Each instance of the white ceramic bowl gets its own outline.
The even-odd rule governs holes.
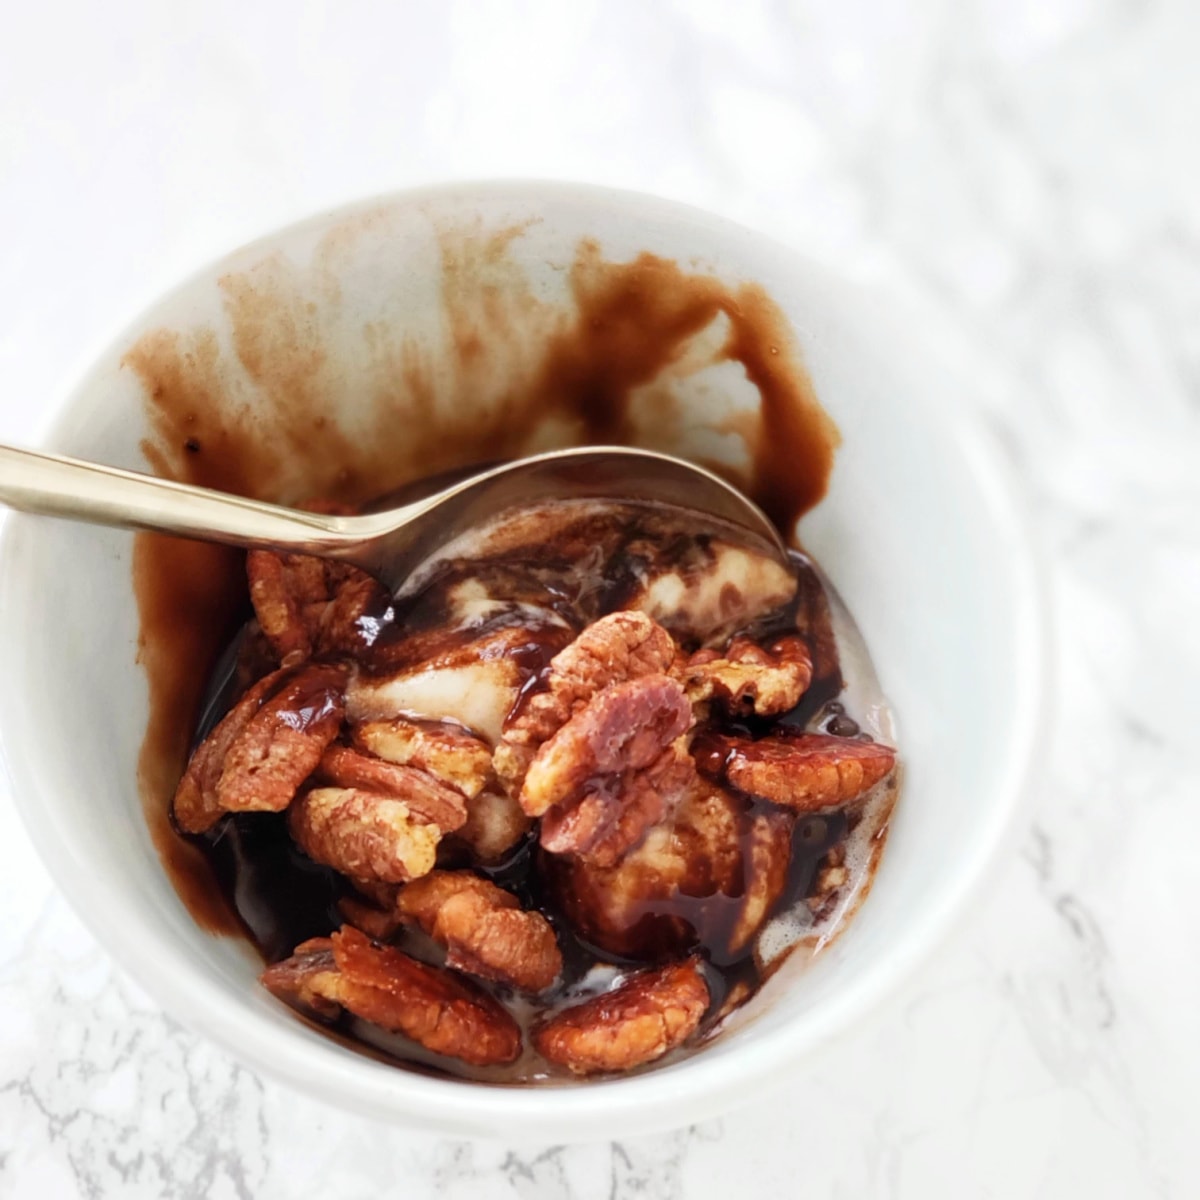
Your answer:
[[[0,552],[0,661],[5,665],[0,732],[21,816],[60,887],[96,936],[165,1009],[264,1072],[349,1109],[449,1132],[554,1140],[629,1135],[707,1118],[794,1074],[806,1053],[855,1021],[905,980],[950,927],[1001,847],[1034,752],[1046,687],[1044,621],[1030,549],[996,457],[956,404],[955,385],[928,368],[913,337],[848,286],[760,235],[690,209],[635,195],[575,186],[507,183],[429,189],[353,206],[275,233],[196,274],[128,327],[63,403],[48,448],[145,470],[139,443],[148,433],[142,385],[120,360],[142,334],[166,327],[186,338],[207,325],[228,345],[229,278],[260,281],[250,298],[277,304],[280,282],[304,281],[308,300],[274,327],[276,339],[322,337],[316,402],[350,412],[366,386],[359,372],[368,328],[402,330],[435,372],[446,350],[445,293],[505,303],[506,291],[518,286],[544,313],[570,307],[567,269],[582,238],[596,239],[605,258],[623,261],[646,249],[727,281],[761,282],[792,323],[818,395],[844,436],[829,496],[802,524],[802,535],[857,617],[895,711],[907,776],[873,893],[849,929],[829,950],[757,1001],[754,1020],[684,1062],[632,1078],[558,1088],[504,1089],[425,1077],[359,1056],[304,1026],[255,983],[258,964],[243,942],[202,933],[174,892],[148,836],[135,774],[147,713],[127,534],[26,517],[9,520]],[[509,338],[487,367],[492,382],[518,379],[527,347]],[[247,404],[264,402],[260,388],[227,353],[217,367]],[[509,228],[500,257],[469,252]]]

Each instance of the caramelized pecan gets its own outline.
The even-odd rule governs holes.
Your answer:
[[[367,933],[370,937],[383,940],[391,936],[400,924],[394,910],[400,885],[358,878],[350,880],[354,888],[354,894],[344,896],[338,900],[338,909],[345,921]]]
[[[802,638],[793,635],[780,638],[765,648],[746,637],[735,637],[723,653],[712,650],[702,650],[691,656],[681,673],[684,688],[693,704],[714,700],[733,714],[775,715],[794,708],[808,687],[812,676],[812,662]]]
[[[358,789],[326,787],[313,789],[298,798],[288,812],[289,831],[304,854],[356,880],[401,883],[429,872],[434,866],[441,832],[437,826],[418,817],[402,799]]]
[[[658,822],[692,779],[693,767],[683,748],[671,745],[692,725],[691,706],[679,685],[664,675],[648,675],[608,687],[573,715],[537,752],[527,772],[520,796],[521,807],[532,816],[544,815],[540,843],[552,852],[584,855],[601,864],[611,864],[639,841],[648,828]]]
[[[247,554],[247,574],[251,599],[261,630],[284,665],[304,660],[315,653],[350,652],[364,645],[365,639],[359,621],[367,614],[384,610],[388,599],[386,591],[373,577],[350,565],[308,555],[255,550]],[[346,516],[351,510],[330,503],[316,502],[304,506],[310,511]]]
[[[291,957],[268,967],[260,976],[260,980],[274,995],[328,1020],[335,1018],[340,1011],[340,1003],[331,997],[336,993],[337,975],[331,940],[327,938],[313,938],[296,947]]]
[[[396,913],[403,919],[412,920],[447,950],[447,964],[470,974],[502,982],[530,992],[542,991],[553,983],[562,969],[562,960],[552,927],[539,913],[521,911],[517,897],[469,871],[436,871],[402,888],[396,902]]]
[[[194,751],[176,790],[172,804],[175,821],[184,832],[196,834],[204,832],[212,826],[224,812],[217,799],[217,788],[228,751],[261,707],[264,699],[294,672],[286,669],[265,677],[249,688]]]
[[[246,564],[250,595],[260,627],[278,658],[286,664],[300,661],[312,654],[312,632],[302,613],[302,595],[321,596],[325,591],[324,567],[319,559],[302,555],[284,555],[272,551],[258,550],[248,552]]]
[[[846,852],[844,844],[833,847],[822,857],[806,899],[806,903],[817,919],[823,919],[829,913],[837,902],[838,892],[849,880],[849,872],[846,866]]]
[[[344,666],[314,663],[301,669],[264,702],[229,749],[217,787],[217,800],[224,811],[282,811],[291,801],[302,782],[313,772],[325,749],[337,734],[343,717],[343,689],[347,673]]]
[[[390,947],[373,945],[360,931],[345,927],[331,937],[335,962],[342,976],[341,1003],[353,1013],[384,1028],[404,1034],[434,1052],[455,1057],[476,1066],[511,1062],[521,1054],[521,1034],[513,1018],[486,992],[455,973],[430,967]]]
[[[694,763],[678,744],[666,748],[646,769],[626,772],[593,790],[585,790],[577,800],[551,809],[542,818],[539,843],[551,853],[576,855],[600,867],[612,866],[631,848],[639,843],[647,830],[661,821],[690,786],[695,778]]]
[[[385,721],[370,721],[354,727],[351,737],[355,746],[389,762],[416,768],[457,789],[469,800],[479,795],[491,776],[491,750],[484,741],[463,729],[446,722],[419,721],[403,717]]]
[[[688,730],[692,722],[691,708],[680,686],[663,674],[635,678],[608,688],[579,710],[541,746],[530,765],[519,798],[523,809],[531,816],[540,816],[553,806],[574,799],[591,781],[607,776],[620,776],[649,767],[675,739]]]
[[[559,1012],[535,1027],[532,1036],[535,1047],[545,1058],[578,1074],[627,1070],[654,1061],[684,1042],[695,1031],[709,1004],[710,996],[696,957],[686,961],[633,975],[612,991]]]
[[[754,740],[707,733],[693,743],[693,752],[700,769],[748,794],[797,811],[804,812],[849,805],[888,775],[895,763],[895,750],[879,743],[808,733],[799,736],[777,735]]]
[[[539,747],[600,692],[624,681],[666,672],[675,658],[675,645],[668,632],[642,613],[617,612],[597,620],[551,660],[543,689],[528,696],[515,715],[506,722],[502,738],[496,748],[493,761],[498,778],[511,795],[519,795],[526,772]]]
[[[480,1067],[511,1062],[521,1054],[521,1034],[513,1018],[484,991],[456,974],[428,966],[390,947],[373,944],[361,931],[345,925],[329,939],[316,939],[298,948],[293,958],[268,968],[261,977],[264,984],[279,997],[309,1007],[328,1018],[335,1005],[390,1032],[401,1033],[433,1051]]]
[[[319,774],[324,781],[336,787],[371,791],[403,801],[413,815],[447,833],[460,828],[467,819],[466,799],[458,790],[441,782],[428,773],[410,766],[401,765],[340,745],[328,746],[319,764]]]
[[[177,789],[173,804],[176,821],[186,833],[205,832],[225,812],[282,811],[317,765],[327,745],[335,738],[341,723],[346,669],[338,665],[314,664],[297,669],[285,667],[252,687],[196,750]]]
[[[288,817],[293,837],[308,855],[359,881],[398,883],[423,875],[433,868],[440,837],[463,827],[467,819],[467,801],[462,792],[414,766],[395,763],[344,745],[330,745],[322,756],[318,774],[329,787],[315,789],[299,800]],[[361,920],[365,914],[354,911],[352,919]],[[383,928],[382,921],[376,921],[372,928]]]
[[[786,888],[791,855],[791,845],[794,817],[788,811],[755,812],[749,819],[749,832],[744,841],[742,852],[743,862],[744,888],[740,908],[729,935],[729,951],[736,954],[745,949],[762,926]]]

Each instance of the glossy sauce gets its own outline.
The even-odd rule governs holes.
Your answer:
[[[659,520],[639,519],[633,508],[621,517],[567,524],[563,547],[551,541],[492,557],[452,558],[436,567],[413,594],[399,596],[381,621],[372,646],[358,660],[367,675],[415,666],[413,645],[423,654],[448,655],[465,636],[474,639],[501,622],[520,623],[530,609],[502,612],[463,632],[449,618],[453,590],[468,578],[496,595],[514,594],[564,622],[540,630],[535,621],[514,653],[523,679],[512,714],[543,686],[549,660],[583,625],[627,603],[647,571],[700,571],[710,562],[711,533],[660,537],[661,555],[649,555],[646,547],[663,531]],[[592,994],[600,976],[701,952],[712,999],[710,1024],[734,989],[747,996],[759,986],[764,966],[753,939],[735,947],[733,934],[743,913],[743,890],[705,875],[702,865],[688,873],[671,895],[651,894],[634,904],[616,949],[610,936],[591,935],[572,861],[544,853],[532,833],[499,864],[481,865],[451,837],[439,849],[439,867],[476,869],[517,896],[523,908],[541,912],[554,927],[565,963],[560,983],[538,1003],[549,1008]],[[189,840],[206,860],[224,902],[268,964],[288,957],[301,941],[331,933],[343,923],[338,901],[357,894],[339,873],[311,861],[294,846],[283,813],[229,816],[207,834]],[[755,737],[778,724],[859,732],[835,698],[843,687],[831,612],[821,580],[806,558],[796,552],[791,559],[797,585],[793,599],[744,629],[762,643],[799,629],[814,654],[814,680],[796,708],[778,719],[715,719],[724,731]],[[822,856],[845,841],[850,823],[842,812],[797,818],[750,797],[734,797],[743,859],[750,860],[751,832],[757,824],[790,849],[783,888],[774,910],[795,909],[809,895]],[[532,1082],[562,1075],[528,1051],[513,1067],[469,1070],[344,1014],[333,1023],[345,1034],[424,1068],[498,1082]],[[195,741],[203,740],[235,699],[239,638],[224,653]],[[429,961],[442,961],[437,947],[420,933],[401,932],[398,943]],[[485,984],[522,1019],[527,1021],[534,1010],[505,989]],[[587,542],[607,551],[581,566],[574,559],[581,523]]]

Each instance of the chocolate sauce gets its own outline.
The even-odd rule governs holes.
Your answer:
[[[674,886],[634,897],[618,929],[595,924],[587,902],[608,884],[605,871],[593,873],[576,860],[544,853],[530,834],[499,864],[480,864],[452,837],[441,843],[439,866],[477,870],[517,896],[523,908],[542,913],[555,929],[565,965],[555,993],[538,999],[548,1006],[578,994],[598,966],[628,969],[700,952],[717,1014],[725,996],[754,992],[762,974],[754,938],[739,934],[750,886],[770,887],[772,910],[796,906],[809,894],[820,862],[848,834],[846,816],[838,813],[800,818],[749,797],[725,793],[744,871],[757,861],[755,845],[769,847],[766,875],[729,874],[700,852]],[[372,676],[449,656],[468,639],[520,625],[523,639],[505,652],[523,679],[509,719],[544,685],[549,660],[584,625],[632,600],[650,572],[677,572],[684,581],[716,567],[719,539],[708,533],[664,532],[663,511],[630,506],[561,525],[563,539],[509,554],[484,552],[468,560],[449,558],[428,572],[420,587],[395,599],[360,659],[360,669]],[[345,922],[338,903],[357,894],[344,876],[307,858],[292,841],[284,814],[258,813],[227,816],[208,833],[186,840],[203,858],[226,911],[269,964],[287,958],[302,941],[330,934]],[[837,697],[842,685],[830,607],[819,577],[806,556],[794,551],[790,562],[796,585],[793,597],[739,631],[765,643],[799,630],[812,650],[815,677],[799,705],[779,719],[734,718],[715,710],[712,719],[724,731],[757,738],[781,721],[798,729],[847,718]],[[252,624],[233,638],[218,662],[193,742],[203,741],[236,699]],[[451,619],[456,590],[467,583],[518,603],[459,630]],[[376,1049],[404,1055],[404,1041],[389,1040],[343,1014],[335,1027],[350,1038],[367,1036]],[[555,1074],[543,1063],[506,1077],[525,1081]],[[696,740],[701,776],[720,774],[705,767],[703,729]],[[603,547],[601,552],[576,558],[584,546]],[[560,624],[538,623],[543,610]],[[423,1070],[438,1066],[422,1055]],[[295,718],[306,719],[302,702]]]

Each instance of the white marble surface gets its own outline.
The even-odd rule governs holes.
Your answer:
[[[568,1148],[450,1142],[362,1122],[265,1082],[179,1027],[116,970],[54,893],[0,787],[0,1195],[23,1197],[514,1197],[520,1200],[652,1200],[733,1195],[917,1199],[1200,1195],[1194,1124],[1200,1097],[1200,814],[1195,743],[1200,704],[1200,174],[1195,128],[1200,111],[1200,9],[1190,0],[863,0],[774,2],[296,3],[44,3],[7,7],[0,54],[0,440],[32,439],[53,400],[120,321],[183,271],[257,231],[334,200],[431,179],[509,174],[583,178],[652,190],[726,212],[895,292],[922,313],[981,386],[962,403],[981,407],[1017,461],[1048,551],[1059,636],[1057,727],[1019,850],[998,874],[991,899],[891,1006],[773,1096],[753,1097],[723,1121],[641,1141]]]

